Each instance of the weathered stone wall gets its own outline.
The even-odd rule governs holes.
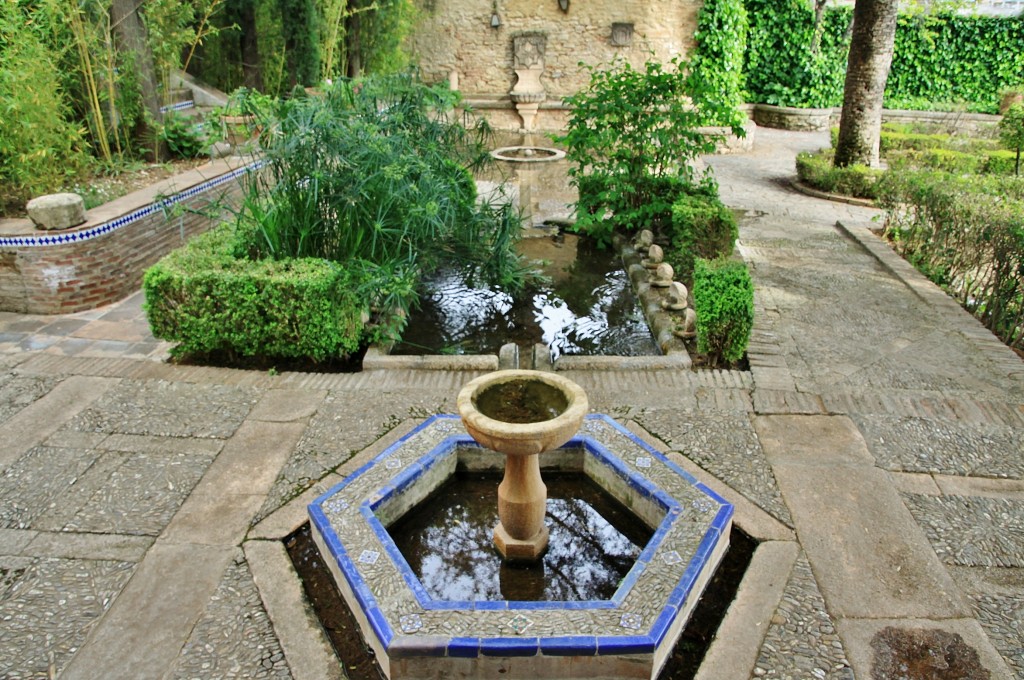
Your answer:
[[[701,0],[570,0],[569,12],[561,12],[557,0],[418,0],[422,15],[411,41],[412,52],[426,80],[434,82],[446,79],[452,70],[458,73],[460,90],[469,97],[507,94],[514,84],[512,38],[516,33],[540,31],[547,35],[544,73],[541,79],[550,100],[575,92],[588,83],[588,76],[578,63],[601,64],[620,56],[636,66],[642,65],[651,54],[663,62],[691,50]],[[632,23],[634,27],[632,42],[627,46],[612,45],[612,23]],[[502,22],[499,28],[491,28],[490,21],[495,8]]]

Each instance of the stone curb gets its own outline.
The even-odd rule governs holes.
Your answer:
[[[822,191],[814,188],[796,179],[792,179],[789,183],[794,190],[811,197],[849,204],[863,207],[874,208],[878,207],[874,200],[848,196]]]
[[[1009,377],[1024,382],[1024,361],[943,290],[924,276],[894,251],[881,239],[867,228],[850,228],[838,220],[835,225],[840,231],[858,243],[888,271],[916,294],[922,301],[935,308],[960,332],[973,342],[982,354]]]

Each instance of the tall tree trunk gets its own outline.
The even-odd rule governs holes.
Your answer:
[[[263,91],[263,84],[256,21],[256,10],[254,0],[243,0],[239,9],[240,46],[243,75],[243,83],[247,88]]]
[[[353,79],[362,75],[362,63],[360,25],[360,12],[355,12],[350,15],[346,23],[346,31],[347,75]]]
[[[134,140],[149,150],[149,156],[154,160],[159,160],[167,156],[165,147],[159,140],[155,127],[162,119],[159,97],[157,92],[155,71],[152,53],[148,45],[146,29],[138,12],[139,3],[135,0],[112,0],[110,15],[117,50],[128,56],[137,74],[144,108],[148,115],[141,118],[133,131]]]
[[[842,115],[834,162],[837,167],[859,164],[874,166],[879,165],[879,144],[884,91],[893,55],[897,17],[897,0],[856,0],[845,84]]]

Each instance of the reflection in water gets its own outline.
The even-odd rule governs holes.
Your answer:
[[[610,251],[599,251],[589,240],[573,235],[524,239],[521,246],[527,256],[546,263],[541,269],[548,281],[529,285],[515,298],[500,289],[469,287],[458,273],[446,272],[425,282],[426,290],[419,309],[412,312],[402,343],[394,348],[394,354],[413,354],[446,352],[463,354],[496,353],[504,343],[513,342],[524,348],[541,342],[551,349],[553,358],[566,354],[635,356],[660,354],[632,292],[628,278],[616,256]]]
[[[653,532],[583,474],[545,474],[548,491],[546,522],[550,532],[549,547],[540,563],[528,566],[504,564],[493,543],[492,532],[497,523],[497,487],[501,477],[493,474],[456,474],[424,502],[389,528],[389,533],[427,591],[436,599],[453,601],[504,600],[531,601],[574,601],[610,599]]]

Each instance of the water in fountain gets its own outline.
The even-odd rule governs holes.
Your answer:
[[[610,599],[653,533],[623,506],[583,474],[555,473],[544,476],[548,491],[546,523],[550,528],[549,546],[541,561],[533,564],[507,565],[495,548],[491,533],[498,520],[495,492],[500,478],[493,474],[455,474],[429,498],[389,528],[389,532],[411,568],[434,599],[452,601],[506,600],[513,601],[581,601]]]

